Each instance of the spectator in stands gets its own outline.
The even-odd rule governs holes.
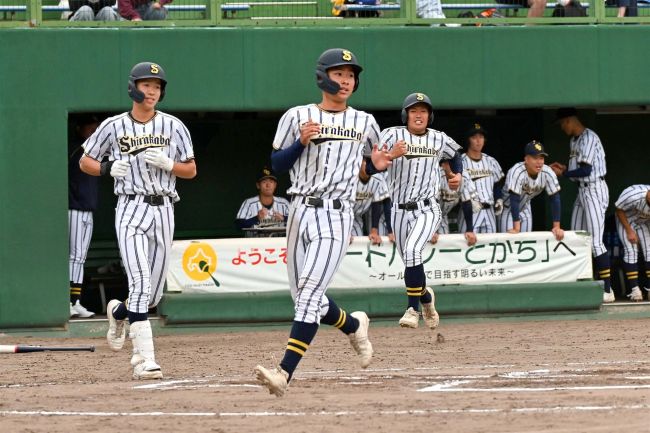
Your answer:
[[[277,179],[272,171],[268,168],[264,167],[255,183],[258,190],[258,195],[244,200],[237,214],[236,221],[237,227],[241,229],[255,227],[259,228],[266,227],[274,227],[278,228],[286,226],[286,221],[289,211],[289,203],[287,199],[280,197],[275,197],[274,194],[277,187]]]
[[[618,6],[618,10],[617,17],[634,17],[638,16],[637,0],[616,0],[616,5]]]
[[[69,265],[70,297],[70,317],[78,316],[84,318],[93,317],[95,313],[87,310],[80,302],[82,288],[84,276],[84,267],[93,231],[93,211],[97,209],[98,197],[98,177],[88,175],[82,172],[79,165],[79,161],[83,154],[83,150],[81,146],[85,141],[96,130],[100,123],[97,117],[93,115],[83,115],[77,122],[74,135],[69,143],[68,174],[69,208],[68,212],[69,222]]]
[[[440,0],[416,0],[416,16],[419,18],[446,18],[442,10],[442,5]]]
[[[529,7],[527,17],[531,18],[534,17],[543,17],[545,9],[547,4],[547,0],[496,0],[498,3],[502,4],[519,5],[523,8]]]
[[[113,8],[117,0],[64,0],[58,5],[63,6],[69,6],[70,12],[65,16],[71,21],[91,21],[95,20],[100,21],[116,21],[120,20],[119,14]]]
[[[124,18],[131,21],[154,20],[162,20],[166,19],[168,12],[164,5],[171,3],[173,0],[159,0],[155,1],[147,0],[118,0],[118,7],[120,15]]]

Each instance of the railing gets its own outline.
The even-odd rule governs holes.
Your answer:
[[[556,17],[552,15],[557,3],[549,2],[542,17],[527,18],[528,8],[521,6],[520,0],[498,0],[488,4],[484,0],[473,3],[466,0],[443,0],[442,7],[445,18],[418,18],[416,0],[404,0],[400,3],[361,4],[343,4],[343,0],[318,0],[280,1],[177,0],[165,6],[167,13],[166,20],[148,21],[69,21],[66,16],[70,14],[68,5],[59,5],[58,0],[22,0],[0,0],[0,27],[116,27],[243,26],[277,25],[281,26],[342,25],[370,26],[387,25],[465,25],[469,26],[490,25],[630,23],[650,23],[650,3],[638,3],[638,17],[616,18],[618,7],[606,6],[603,0],[591,0],[581,3],[587,16],[571,17]]]

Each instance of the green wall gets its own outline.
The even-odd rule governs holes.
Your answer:
[[[241,200],[244,186],[252,184],[252,174],[264,159],[278,115],[287,107],[315,100],[320,96],[314,84],[314,61],[323,49],[342,45],[355,51],[365,69],[353,105],[375,111],[390,110],[384,117],[388,123],[405,95],[417,89],[429,93],[436,108],[450,110],[489,109],[515,109],[500,113],[528,118],[536,131],[547,134],[549,113],[540,108],[564,105],[644,105],[650,98],[650,88],[641,84],[650,66],[650,58],[640,55],[650,32],[646,26],[557,26],[432,28],[428,27],[263,29],[259,28],[123,29],[0,29],[3,53],[0,69],[0,215],[0,327],[61,326],[67,321],[67,235],[66,146],[68,112],[126,110],[131,105],[126,93],[126,76],[133,63],[151,59],[165,66],[169,80],[168,95],[160,109],[188,115],[194,135],[207,139],[196,143],[200,177],[194,182],[179,182],[184,199],[176,212],[182,229],[226,233],[226,217]],[[500,151],[514,158],[522,137]],[[201,112],[217,113],[218,122],[201,121]],[[631,139],[633,148],[641,149],[642,143]],[[458,114],[468,119],[474,116],[461,110]],[[522,124],[512,124],[511,129],[522,129]],[[535,110],[518,113],[518,107]]]

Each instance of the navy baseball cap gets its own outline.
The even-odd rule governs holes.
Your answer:
[[[471,128],[468,131],[466,136],[469,138],[476,134],[480,133],[484,136],[487,136],[486,130],[478,123],[473,123]]]
[[[559,108],[556,112],[556,118],[555,120],[556,122],[567,117],[576,116],[577,114],[577,110],[573,107],[561,107],[563,108]]]
[[[543,146],[539,141],[534,140],[526,144],[525,149],[525,155],[537,156],[539,155],[548,156]]]
[[[269,178],[275,180],[277,183],[277,179],[275,175],[271,169],[265,166],[260,172],[258,177],[257,182],[260,182],[265,179]]]

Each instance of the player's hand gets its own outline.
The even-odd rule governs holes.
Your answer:
[[[284,221],[284,215],[278,212],[274,212],[273,217],[273,219],[280,222]]]
[[[466,232],[464,235],[465,238],[468,246],[473,246],[477,241],[477,237],[475,233],[473,232]]]
[[[455,191],[459,189],[461,182],[462,178],[462,174],[460,173],[455,173],[451,176],[448,176],[448,183],[449,189]]]
[[[127,160],[115,160],[112,165],[110,171],[110,175],[115,178],[122,177],[126,176],[130,168],[131,163]]]
[[[142,21],[142,18],[138,17],[136,17],[132,19],[132,21],[137,22]]]
[[[381,245],[382,241],[381,237],[379,234],[378,229],[374,228],[372,228],[368,237],[372,245]]]
[[[638,242],[638,237],[635,231],[633,230],[626,230],[626,236],[629,242],[630,242],[633,244],[637,244]]]
[[[407,146],[404,140],[398,140],[393,146],[390,152],[391,161],[402,156],[406,154],[407,152]]]
[[[160,3],[158,2],[153,2],[152,5],[153,8],[156,9],[160,9],[162,7]]]
[[[300,125],[300,141],[303,146],[307,146],[311,141],[312,137],[317,136],[320,132],[321,125],[320,124],[309,119],[308,121]]]
[[[265,208],[261,208],[258,212],[257,216],[259,221],[261,221],[267,218],[268,214],[268,210]]]
[[[395,243],[395,234],[391,232],[387,236],[389,241],[393,243]]]
[[[430,240],[430,241],[432,244],[436,244],[439,239],[439,235],[438,233],[434,233]]]
[[[564,172],[565,172],[567,168],[566,165],[562,164],[558,162],[553,162],[553,163],[549,165],[549,166],[558,177],[562,176]]]
[[[556,240],[561,241],[564,237],[564,230],[559,227],[553,227],[552,230],[551,230],[554,235],[556,239]]]
[[[147,163],[154,166],[167,171],[172,171],[174,165],[174,161],[166,155],[164,153],[162,149],[147,149],[144,153],[144,158]]]
[[[500,216],[503,211],[503,199],[497,199],[494,205],[494,212],[495,216]]]
[[[387,152],[387,147],[385,144],[380,150],[377,144],[374,144],[372,150],[371,159],[374,166],[377,170],[382,171],[388,168],[392,164],[392,160],[388,151]]]
[[[520,233],[520,229],[518,228],[512,228],[508,230],[507,229],[507,233],[514,234]]]

